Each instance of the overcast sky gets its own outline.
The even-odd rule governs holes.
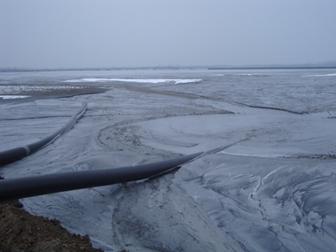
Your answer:
[[[0,67],[54,68],[61,67],[96,67],[194,65],[231,65],[312,63],[330,61],[336,61],[336,0],[89,0],[0,0]]]

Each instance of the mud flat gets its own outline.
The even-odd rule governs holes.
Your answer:
[[[28,176],[122,167],[162,161],[187,154],[203,151],[208,153],[185,165],[175,173],[146,181],[72,191],[22,199],[23,208],[31,214],[58,220],[67,231],[88,235],[94,247],[110,252],[127,250],[131,252],[160,251],[334,251],[336,246],[336,208],[335,141],[336,114],[334,77],[303,77],[314,74],[333,74],[335,70],[328,72],[316,71],[218,72],[141,72],[105,73],[54,73],[42,78],[16,76],[1,82],[13,88],[5,93],[14,95],[15,85],[27,92],[43,85],[48,88],[54,83],[53,90],[80,86],[106,88],[107,92],[88,95],[78,95],[65,99],[17,99],[13,101],[4,100],[1,105],[0,122],[0,150],[23,145],[41,139],[61,128],[85,101],[89,105],[85,115],[68,134],[28,157],[0,169],[0,175],[7,179]],[[204,81],[177,85],[169,82],[159,83],[162,79],[200,79]],[[134,79],[143,78],[141,83],[121,83],[110,79]],[[4,224],[0,222],[2,239],[9,240]],[[83,82],[83,78],[96,78],[91,83]],[[30,229],[24,229],[20,235],[29,235]],[[76,79],[80,82],[63,82]]]

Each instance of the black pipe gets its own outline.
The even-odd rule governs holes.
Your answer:
[[[142,165],[102,170],[96,170],[62,173],[11,179],[0,180],[0,201],[3,201],[35,196],[46,194],[73,190],[78,189],[109,185],[119,183],[144,179],[174,170],[187,162],[191,161],[202,153],[198,153],[166,161]]]
[[[35,152],[56,140],[57,138],[73,127],[76,123],[84,114],[87,108],[87,104],[85,103],[84,103],[81,108],[69,121],[66,125],[59,130],[57,131],[53,134],[45,138],[34,143],[32,143],[22,147],[15,148],[1,152],[0,153],[0,166],[2,166],[19,160]]]

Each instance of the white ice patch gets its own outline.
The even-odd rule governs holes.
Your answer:
[[[242,74],[237,74],[237,76],[265,76],[263,74],[253,73],[240,73]]]
[[[11,99],[21,99],[30,97],[31,96],[21,95],[0,95],[0,99],[6,99],[4,100]]]
[[[182,84],[193,83],[197,83],[202,81],[202,79],[133,79],[129,78],[124,79],[114,78],[80,78],[82,79],[78,79],[66,80],[62,82],[71,83],[90,82],[119,82],[138,83],[151,83],[156,84],[163,83]]]
[[[268,74],[260,73],[217,73],[212,76],[219,76],[217,77],[224,76],[232,76],[247,77],[245,76],[250,77],[264,77],[269,76]]]
[[[330,73],[328,74],[323,74],[309,75],[303,76],[306,77],[336,77],[336,73]]]

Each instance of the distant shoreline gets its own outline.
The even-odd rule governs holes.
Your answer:
[[[294,66],[284,66],[278,65],[280,66],[193,66],[187,67],[189,66],[181,67],[122,67],[100,68],[58,68],[42,69],[8,68],[0,68],[0,73],[15,72],[45,72],[68,71],[103,71],[124,70],[194,70],[198,69],[209,70],[301,70],[308,69],[306,70],[319,69],[336,69],[336,65],[324,66],[313,65],[311,66],[300,65]]]
[[[264,66],[266,67],[209,67],[208,70],[298,70],[305,69],[309,70],[310,69],[336,69],[336,66],[310,66],[312,67],[306,66],[299,66],[295,67],[285,66],[268,66],[270,67]]]

